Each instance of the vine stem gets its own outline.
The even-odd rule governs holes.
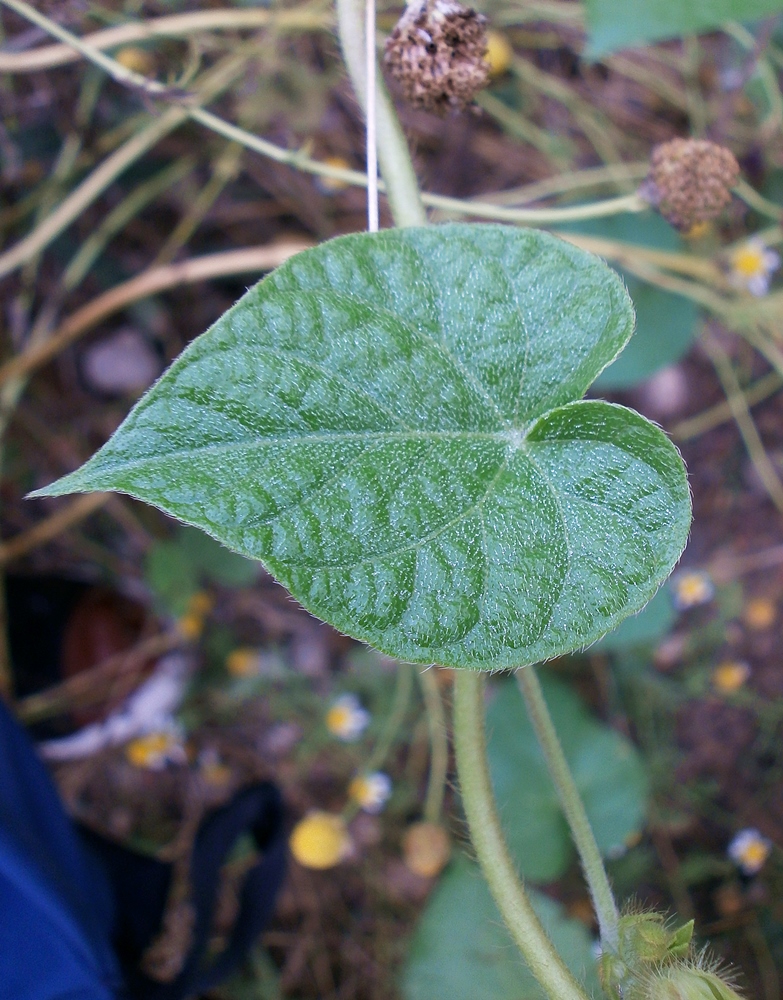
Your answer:
[[[334,21],[330,13],[306,9],[268,10],[237,10],[225,8],[189,12],[125,23],[88,34],[81,39],[91,50],[115,48],[137,42],[182,37],[209,31],[230,31],[246,29],[261,29],[272,26],[280,30],[330,30]],[[0,52],[0,73],[30,73],[61,66],[77,61],[85,56],[82,51],[74,49],[73,44],[55,44],[27,50]],[[40,25],[50,34],[48,25]]]
[[[364,765],[360,768],[358,775],[371,773],[384,766],[397,738],[406,716],[412,691],[414,667],[410,664],[400,663],[397,667],[395,689],[391,709],[374,749]],[[359,804],[351,798],[341,813],[347,823],[356,815],[360,808]]]
[[[529,717],[545,759],[578,852],[598,920],[603,951],[617,951],[619,942],[618,929],[618,911],[602,859],[581,798],[564,754],[537,676],[533,666],[527,666],[516,673],[518,684],[526,704]]]
[[[377,743],[363,769],[367,772],[371,772],[381,767],[385,762],[403,724],[407,713],[413,686],[414,672],[412,665],[400,663],[396,669],[396,685],[391,710]]]
[[[398,227],[424,226],[427,221],[407,144],[391,101],[378,72],[377,63],[373,58],[376,80],[376,117],[378,157],[393,218]],[[367,82],[366,55],[371,40],[365,37],[365,22],[363,0],[337,0],[338,27],[343,54],[355,93],[366,115]]]
[[[585,994],[561,959],[534,911],[513,863],[501,827],[493,794],[487,761],[484,710],[485,677],[483,673],[460,669],[455,677],[454,696],[454,736],[458,776],[471,838],[481,869],[512,937],[522,953],[531,971],[551,1000],[586,1000]]]
[[[434,824],[440,823],[448,766],[448,741],[446,717],[437,677],[436,666],[418,673],[425,704],[431,751],[428,784],[423,813],[425,821]]]

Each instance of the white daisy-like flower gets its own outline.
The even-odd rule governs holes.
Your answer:
[[[371,719],[370,713],[363,708],[358,698],[353,694],[346,694],[341,696],[332,703],[326,715],[326,726],[331,734],[346,742],[353,742],[359,739],[368,725]]]
[[[769,249],[759,238],[754,237],[735,249],[730,256],[730,280],[735,287],[746,290],[756,296],[763,296],[768,292],[771,276],[780,266],[781,260],[779,253]]]
[[[678,610],[685,610],[708,602],[714,595],[714,585],[709,575],[703,571],[685,571],[676,575],[672,580],[673,601]]]
[[[390,777],[385,773],[378,771],[359,775],[352,780],[348,789],[350,797],[365,811],[372,814],[377,814],[381,812],[391,795],[392,789],[392,783]]]
[[[143,769],[158,771],[162,770],[169,764],[181,765],[187,763],[187,753],[181,728],[174,724],[169,727],[153,730],[130,741],[125,748],[126,759],[134,766]]]
[[[764,865],[770,853],[773,844],[756,829],[752,828],[745,828],[736,834],[727,848],[727,854],[741,870],[745,875],[752,875],[758,872]]]

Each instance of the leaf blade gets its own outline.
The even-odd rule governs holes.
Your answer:
[[[624,48],[644,45],[655,41],[717,29],[728,21],[735,20],[744,22],[757,20],[780,12],[783,8],[782,0],[689,0],[688,4],[677,0],[631,0],[620,3],[615,0],[586,0],[586,10],[589,33],[588,57],[595,58]]]
[[[305,607],[341,630],[403,660],[470,667],[522,665],[591,642],[650,598],[683,546],[689,512],[682,460],[660,432],[637,416],[614,416],[613,433],[642,432],[646,450],[668,455],[660,470],[682,507],[665,559],[649,559],[645,580],[607,609],[592,608],[576,631],[554,616],[576,600],[569,574],[561,499],[546,482],[559,474],[547,457],[554,444],[541,436],[619,351],[632,332],[633,314],[621,282],[603,263],[552,236],[498,226],[448,226],[343,237],[293,258],[257,286],[189,347],[131,413],[113,438],[84,467],[43,493],[106,488],[126,492],[196,526],[242,554],[262,561]],[[580,521],[593,524],[593,545],[605,522],[597,515]],[[595,432],[575,447],[598,448]],[[622,527],[626,535],[639,529],[638,519]]]

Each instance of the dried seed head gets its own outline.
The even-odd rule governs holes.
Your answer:
[[[419,4],[409,6],[387,40],[385,47],[385,64],[402,89],[404,98],[414,106],[442,114],[452,110],[462,110],[471,105],[477,92],[488,84],[491,69],[484,56],[487,50],[486,19],[471,8],[466,8],[454,0],[424,0]]]
[[[697,224],[715,218],[731,202],[731,190],[739,178],[740,169],[734,155],[726,148],[706,140],[677,138],[657,146],[652,151],[650,171],[640,191],[676,229],[687,231]]]

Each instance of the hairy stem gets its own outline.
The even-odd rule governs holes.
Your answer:
[[[384,766],[403,725],[408,710],[413,684],[413,668],[412,664],[400,663],[397,668],[395,689],[391,709],[372,753],[358,774],[370,774]],[[341,813],[347,823],[356,815],[360,807],[356,800],[350,799]]]
[[[534,911],[510,856],[499,820],[487,764],[483,696],[486,682],[483,673],[460,669],[455,679],[454,698],[454,734],[458,774],[464,807],[474,848],[484,876],[512,937],[522,953],[531,971],[551,1000],[586,1000],[585,994],[561,959]]]
[[[378,157],[395,225],[406,227],[424,225],[427,221],[407,144],[394,109],[376,66],[376,118]],[[357,99],[366,113],[367,76],[365,64],[364,0],[337,0],[339,33],[344,58]]]
[[[424,671],[420,671],[418,675],[425,703],[430,742],[430,770],[424,808],[424,820],[435,825],[440,822],[448,767],[448,740],[446,716],[436,674],[437,668],[433,667]]]
[[[413,687],[414,669],[410,664],[400,663],[396,669],[396,685],[391,710],[376,745],[365,766],[364,771],[371,772],[378,769],[384,764],[392,748],[402,726],[407,712]]]
[[[564,754],[534,668],[530,666],[518,671],[516,675],[539,745],[543,753],[582,864],[599,924],[602,949],[616,951],[618,946],[618,911],[598,847],[582,801]]]

